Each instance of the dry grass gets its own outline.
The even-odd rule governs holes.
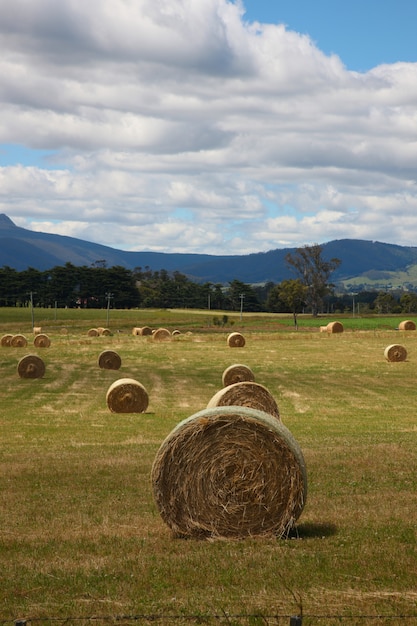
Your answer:
[[[133,319],[126,321],[126,332],[89,338],[86,330],[101,323],[92,319],[74,329],[66,319],[67,334],[41,321],[52,340],[49,350],[40,352],[47,365],[43,379],[20,380],[15,367],[27,348],[1,347],[0,480],[0,619],[72,615],[250,613],[270,614],[298,612],[295,597],[301,598],[305,614],[416,614],[417,555],[416,518],[417,502],[417,354],[415,333],[400,336],[409,356],[403,362],[388,362],[384,357],[385,346],[396,342],[395,330],[346,331],[336,335],[311,331],[272,330],[241,328],[248,340],[241,352],[242,360],[277,400],[282,421],[296,438],[305,458],[310,492],[292,539],[256,538],[207,542],[175,539],[160,515],[152,494],[151,467],[160,445],[178,423],[204,408],[220,387],[222,373],[232,362],[226,331],[182,333],[176,341],[153,342],[151,337],[132,336]],[[141,414],[112,414],[106,405],[106,391],[121,375],[140,380],[149,393],[149,407]],[[97,368],[97,358],[103,350],[116,350],[123,358],[120,372]],[[1,333],[29,331],[17,323],[0,326]],[[170,320],[158,314],[158,326],[170,327]],[[178,316],[171,327],[182,327]]]

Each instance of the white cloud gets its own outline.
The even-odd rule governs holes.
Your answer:
[[[223,0],[72,0],[15,0],[0,3],[0,92],[2,103],[0,142],[53,152],[48,161],[28,166],[12,164],[0,168],[0,209],[21,225],[95,241],[120,248],[219,253],[251,252],[345,237],[375,239],[409,245],[417,239],[417,191],[415,169],[417,158],[417,64],[382,65],[365,74],[349,72],[337,56],[326,57],[307,36],[288,31],[284,26],[246,23],[242,6]]]

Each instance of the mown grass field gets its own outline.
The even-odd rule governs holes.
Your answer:
[[[165,624],[191,623],[187,616],[200,616],[200,623],[256,624],[281,623],[267,616],[304,614],[303,623],[341,623],[337,616],[350,617],[349,624],[375,622],[351,616],[387,616],[376,623],[404,623],[398,616],[406,614],[408,623],[417,623],[417,332],[396,331],[400,318],[339,318],[346,328],[340,336],[317,332],[330,318],[301,317],[297,333],[289,316],[229,314],[225,328],[212,321],[224,312],[160,311],[110,311],[109,324],[113,336],[87,337],[88,328],[107,325],[106,311],[35,310],[35,324],[51,337],[51,347],[34,349],[29,309],[0,309],[0,333],[25,333],[30,344],[25,348],[0,347],[0,464],[0,621],[47,618],[93,618],[99,622],[116,615],[149,615]],[[178,422],[202,409],[221,386],[223,369],[236,362],[251,367],[258,382],[267,387],[278,403],[282,419],[300,444],[308,470],[308,500],[293,538],[204,541],[175,539],[162,521],[153,500],[150,471],[158,447]],[[145,414],[114,414],[108,410],[105,398],[109,384],[122,377],[135,378],[146,387],[151,402]],[[43,379],[23,380],[17,374],[17,361],[26,354],[39,354],[47,367]],[[181,330],[181,335],[168,342],[156,343],[149,337],[132,336],[131,328],[145,325]],[[120,370],[100,370],[96,360],[103,349],[117,350],[123,362]],[[407,347],[407,361],[391,364],[384,359],[384,348],[395,342]],[[241,331],[247,340],[244,348],[228,348],[226,338],[230,331]],[[259,615],[244,619],[234,615]]]

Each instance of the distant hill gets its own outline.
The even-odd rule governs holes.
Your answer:
[[[152,270],[178,271],[199,282],[226,283],[234,279],[251,284],[264,283],[268,281],[278,282],[295,276],[285,262],[286,253],[295,253],[295,248],[280,249],[245,255],[222,255],[140,252],[125,251],[67,236],[35,232],[16,226],[6,214],[0,214],[0,267],[7,266],[22,271],[30,267],[43,271],[69,262],[76,266],[90,266],[98,261],[105,261],[107,267],[120,266],[130,269],[148,267]],[[383,285],[383,281],[392,283],[396,276],[401,276],[402,282],[417,282],[417,272],[410,271],[417,263],[417,248],[362,240],[342,239],[322,244],[324,259],[338,258],[343,262],[332,277],[335,282],[356,285]]]

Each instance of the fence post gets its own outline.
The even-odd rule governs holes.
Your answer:
[[[300,616],[291,616],[290,619],[290,626],[302,626],[302,617]]]

